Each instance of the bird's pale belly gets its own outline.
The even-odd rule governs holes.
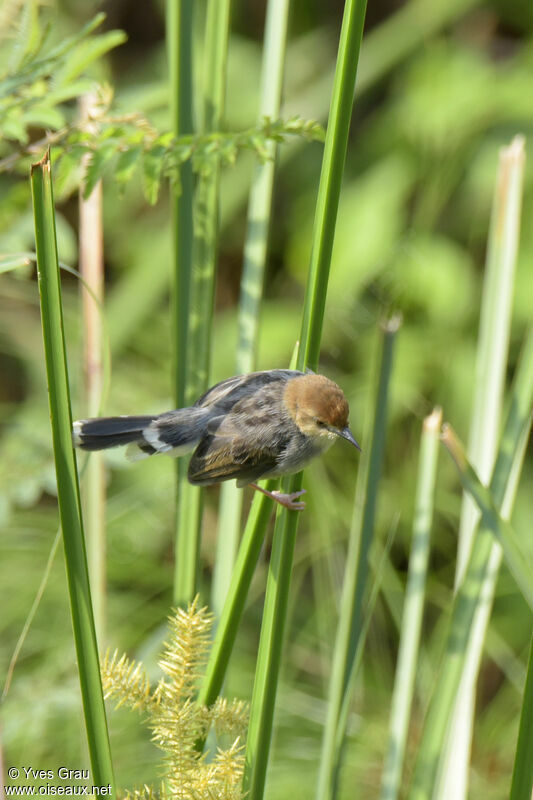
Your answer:
[[[304,437],[300,437],[299,441],[291,443],[283,455],[279,460],[275,468],[262,476],[264,478],[276,477],[284,475],[293,474],[304,469],[311,460],[325,452],[333,443],[335,437],[325,436],[319,440],[311,441]]]

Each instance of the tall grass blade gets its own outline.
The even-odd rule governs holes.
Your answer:
[[[488,483],[493,468],[500,425],[510,331],[515,266],[518,247],[525,158],[524,138],[518,135],[508,147],[502,149],[493,202],[481,312],[475,387],[468,451],[468,457],[477,471],[483,483]],[[462,800],[467,797],[468,771],[475,701],[475,690],[482,649],[492,605],[491,600],[501,558],[498,544],[494,543],[484,594],[487,600],[477,613],[464,674],[456,702],[439,782],[438,796],[443,800],[452,797]],[[463,497],[460,525],[456,587],[461,582],[471,548],[473,533],[480,515],[467,492]]]
[[[329,116],[313,230],[312,250],[301,331],[298,367],[316,369],[318,365],[320,345],[336,220],[350,124],[356,75],[366,9],[366,0],[346,0]]]
[[[217,238],[218,234],[220,165],[216,156],[207,170],[200,175],[197,183],[193,207],[194,227],[192,278],[191,282],[187,340],[188,354],[185,405],[191,405],[207,387],[209,381],[211,342],[211,330],[214,308]],[[219,130],[223,116],[226,76],[226,61],[229,31],[230,0],[208,0],[205,43],[206,65],[203,102],[203,133]],[[191,601],[195,595],[202,514],[202,491],[182,480],[179,494],[176,566],[175,598],[179,605]]]
[[[178,179],[172,183],[172,218],[173,252],[172,290],[173,354],[173,391],[177,408],[183,407],[185,403],[188,322],[190,279],[192,264],[193,222],[193,176],[191,163],[188,159],[179,169]],[[173,133],[177,137],[193,133],[193,109],[192,86],[193,63],[192,54],[193,30],[193,0],[167,0],[166,13],[166,29],[169,70],[171,120]]]
[[[191,163],[188,161],[179,168],[178,178],[172,182],[171,215],[173,264],[171,285],[172,347],[173,360],[172,369],[173,392],[177,409],[185,406],[188,353],[188,329],[193,240],[193,205],[194,183]],[[193,59],[192,54],[193,32],[193,0],[166,0],[166,33],[169,68],[170,102],[172,129],[176,137],[193,133]],[[182,575],[180,567],[187,565],[187,531],[183,516],[182,488],[187,484],[187,465],[185,459],[178,459],[176,463],[176,524],[174,594],[174,602],[185,604],[193,589],[186,585],[188,573]]]
[[[270,140],[265,146],[267,159],[255,167],[249,200],[238,318],[238,337],[236,367],[236,374],[245,374],[253,371],[256,367],[260,311],[266,261],[276,161],[278,146]],[[289,0],[269,0],[266,13],[261,83],[259,118],[279,119],[288,23]],[[243,493],[237,489],[233,483],[227,482],[222,486],[212,598],[212,607],[216,615],[220,614],[228,589],[235,560],[243,499]]]
[[[262,545],[267,524],[272,510],[273,502],[269,497],[256,492],[241,542],[226,599],[216,632],[198,699],[200,704],[209,706],[215,701],[221,690],[224,680],[228,663],[233,647],[237,631]],[[269,491],[275,487],[277,481],[269,481],[266,485]]]
[[[516,754],[511,787],[510,800],[530,800],[533,790],[533,759],[531,755],[533,751],[533,639],[532,637],[529,653],[528,667],[521,713]]]
[[[32,165],[31,180],[34,213],[38,274],[46,368],[47,372],[52,433],[56,469],[59,510],[63,536],[72,618],[93,783],[102,786],[110,785],[110,795],[115,796],[113,773],[100,675],[99,660],[92,608],[75,459],[71,436],[72,420],[63,326],[50,160],[47,152],[41,162]]]
[[[336,797],[348,705],[355,676],[356,655],[361,635],[363,622],[363,607],[369,573],[369,553],[373,536],[378,490],[384,453],[389,384],[393,363],[394,342],[400,323],[400,317],[394,317],[383,326],[375,399],[373,404],[375,408],[363,496],[364,500],[362,513],[356,508],[351,529],[333,659],[328,697],[327,715],[323,739],[316,794],[317,800]]]
[[[92,417],[100,414],[104,379],[103,348],[103,325],[102,308],[104,284],[103,223],[103,195],[101,179],[95,186],[89,197],[85,200],[81,188],[79,194],[79,263],[82,280],[82,312],[84,336],[84,371],[86,395],[86,416]],[[84,483],[84,513],[87,542],[90,580],[96,631],[100,642],[104,640],[106,614],[106,588],[105,473],[104,458],[102,452],[94,452],[88,460],[87,473]],[[89,126],[89,120],[98,98],[92,95],[85,95],[80,102],[81,113]],[[87,155],[84,162],[85,169],[90,162]],[[91,289],[90,293],[85,286]]]
[[[490,490],[482,484],[476,472],[468,461],[462,445],[449,425],[445,425],[443,431],[442,438],[457,468],[463,487],[470,495],[477,505],[481,513],[482,525],[493,533],[502,550],[506,563],[526,601],[533,612],[533,563],[527,552],[522,546],[512,527],[499,513],[495,506]],[[531,426],[531,419],[527,428],[527,436]]]
[[[524,167],[525,163],[524,137],[515,137],[510,146],[502,149],[494,196],[487,252],[486,273],[483,288],[474,398],[468,449],[468,456],[483,482],[487,482],[490,478],[496,454],[503,397],[511,319],[513,287],[519,236]],[[457,585],[461,582],[471,548],[473,532],[479,516],[471,497],[466,493],[464,497],[460,525],[460,533],[457,574]]]
[[[266,260],[275,169],[278,147],[274,141],[268,141],[265,148],[267,159],[255,167],[249,201],[238,319],[237,369],[238,373],[248,373],[256,367],[260,310]],[[259,118],[277,119],[280,114],[289,7],[289,0],[269,0],[266,14]]]
[[[2,702],[5,700],[9,692],[15,668],[21,651],[33,622],[49,580],[54,561],[61,538],[61,527],[59,527],[52,544],[42,577],[31,607],[27,615],[22,629],[17,641],[7,669],[6,677],[1,697]]]
[[[304,370],[306,366],[316,369],[319,356],[320,342],[337,212],[344,166],[356,75],[366,9],[366,0],[347,0],[345,5],[332,98],[319,186],[313,233],[311,257],[303,314],[297,367]],[[243,787],[250,795],[251,800],[261,800],[263,796],[270,746],[275,700],[279,675],[281,651],[286,618],[298,515],[284,509],[277,511],[256,671],[252,698]],[[283,482],[283,490],[293,492],[301,488],[302,473]]]
[[[400,636],[400,642],[392,701],[389,740],[383,775],[381,796],[382,800],[396,800],[400,795],[403,766],[416,673],[417,661],[419,651],[432,523],[439,440],[442,412],[439,408],[424,420],[421,442],[417,486],[413,519],[412,543]]]
[[[445,738],[464,667],[473,621],[479,606],[483,601],[484,582],[491,569],[490,559],[493,543],[493,532],[480,523],[476,530],[466,573],[454,600],[446,648],[429,706],[418,754],[409,800],[429,800],[434,790],[439,763]],[[533,399],[533,329],[527,337],[515,378],[510,406],[490,484],[490,489],[494,504],[508,518],[511,512],[522,464]]]

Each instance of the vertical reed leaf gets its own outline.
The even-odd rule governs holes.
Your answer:
[[[442,415],[440,407],[424,420],[420,451],[416,496],[413,516],[412,543],[400,636],[400,641],[391,710],[389,741],[383,775],[381,796],[382,800],[396,800],[400,795],[403,766],[416,673],[417,659],[419,650],[432,522],[439,439]]]
[[[516,137],[509,147],[502,148],[494,194],[489,235],[481,311],[476,370],[475,390],[468,449],[468,457],[483,482],[488,482],[493,468],[497,448],[509,342],[516,257],[518,249],[525,155],[523,136]],[[471,547],[473,531],[479,515],[471,497],[465,492],[460,524],[457,585],[461,580]]]
[[[190,274],[192,267],[193,219],[192,207],[193,197],[193,178],[191,161],[187,160],[180,167],[178,177],[172,182],[172,223],[173,245],[172,298],[174,395],[177,409],[185,404]],[[193,14],[193,0],[167,0],[167,21],[166,25],[170,86],[170,103],[172,130],[176,137],[193,134],[192,68]]]
[[[82,188],[79,193],[79,266],[82,279],[82,309],[84,340],[84,371],[86,395],[86,415],[90,417],[97,416],[100,412],[104,379],[103,352],[103,323],[102,308],[104,284],[103,201],[102,180],[96,183],[89,197],[84,200]],[[84,510],[92,600],[96,631],[100,642],[104,639],[106,612],[106,586],[105,475],[104,456],[100,451],[89,456],[84,487]],[[90,94],[83,97],[80,104],[82,114],[88,126],[91,113],[97,99]],[[84,156],[84,168],[90,163],[89,156]]]
[[[260,308],[265,270],[276,159],[278,148],[275,142],[270,141],[265,144],[266,159],[255,167],[249,201],[238,319],[237,373],[247,373],[255,369],[257,354]],[[266,14],[259,114],[260,119],[267,117],[274,119],[279,118],[283,81],[283,70],[285,57],[289,4],[289,0],[269,0]]]
[[[373,536],[377,497],[384,452],[389,383],[392,370],[394,342],[400,322],[400,317],[394,317],[384,325],[375,398],[372,404],[375,410],[372,428],[372,437],[369,448],[368,467],[365,473],[364,500],[362,515],[356,506],[352,525],[343,586],[340,612],[334,651],[325,728],[316,794],[317,800],[335,797],[341,761],[342,744],[345,732],[345,725],[355,674],[356,655],[363,625],[363,606],[369,572],[369,552]]]
[[[434,790],[437,771],[449,722],[464,666],[472,623],[479,605],[483,600],[484,580],[490,569],[490,559],[493,542],[493,533],[482,522],[478,526],[474,537],[468,567],[453,604],[446,648],[430,703],[418,754],[409,800],[429,800]],[[490,489],[495,506],[499,509],[505,506],[506,517],[510,516],[524,452],[525,437],[529,427],[533,396],[533,329],[527,337],[515,378],[509,410],[490,484]]]
[[[477,356],[475,389],[468,449],[468,456],[484,484],[489,481],[494,462],[500,425],[510,331],[514,277],[519,237],[525,155],[523,137],[517,136],[510,146],[502,149],[493,200],[482,302]],[[487,600],[477,613],[466,664],[456,702],[442,764],[438,795],[443,800],[451,797],[462,800],[467,796],[468,771],[477,678],[482,649],[492,605],[492,598],[501,558],[498,543],[493,543],[492,564],[487,576],[484,594]],[[473,533],[479,515],[469,495],[465,493],[461,510],[456,586],[460,584],[471,547]]]
[[[315,370],[318,366],[323,321],[339,199],[347,147],[357,69],[366,9],[366,0],[347,0],[344,13],[323,157],[313,230],[311,258],[307,283],[297,365],[299,369],[309,368]]]
[[[194,221],[193,264],[189,309],[187,343],[188,354],[185,404],[192,404],[207,387],[209,379],[211,338],[211,328],[214,308],[219,189],[220,168],[218,159],[214,156],[213,163],[206,166],[197,183],[193,207]],[[202,133],[220,130],[223,112],[226,77],[226,60],[228,43],[230,0],[208,0],[205,43],[206,69],[204,84]],[[179,496],[175,600],[181,604],[191,601],[196,591],[199,546],[202,512],[202,491],[182,480]]]
[[[529,653],[528,667],[521,713],[516,754],[513,772],[510,800],[530,800],[533,787],[533,759],[531,755],[533,751],[533,639],[532,637]]]
[[[311,259],[305,299],[297,367],[302,370],[307,366],[315,369],[318,362],[321,333],[339,197],[344,166],[356,74],[367,0],[346,0],[321,173],[313,232]],[[289,592],[298,514],[278,508],[268,575],[264,611],[251,707],[243,786],[250,794],[251,800],[260,800],[263,796],[270,745],[272,726]],[[302,473],[283,482],[283,490],[293,492],[301,487]]]
[[[172,185],[172,205],[173,263],[171,287],[171,307],[173,330],[172,354],[173,392],[177,409],[185,405],[187,366],[187,346],[189,311],[189,299],[192,264],[193,232],[193,178],[191,162],[187,161],[180,167],[178,175]],[[166,25],[170,86],[170,102],[172,129],[176,136],[193,133],[192,82],[193,0],[167,0]],[[176,463],[176,553],[174,587],[174,598],[177,603],[186,602],[190,590],[181,589],[186,580],[186,576],[181,576],[180,567],[187,564],[187,531],[182,523],[180,527],[182,500],[182,487],[187,484],[187,464],[185,459],[178,459]]]
[[[523,548],[512,527],[498,512],[495,506],[489,489],[482,484],[477,474],[467,459],[462,445],[449,425],[445,425],[443,430],[442,439],[457,467],[460,479],[464,489],[468,492],[477,505],[482,515],[482,525],[492,532],[502,550],[506,563],[530,609],[533,611],[533,563],[527,551]],[[525,438],[527,439],[531,425],[531,419],[526,428],[527,432]]]
[[[238,337],[236,367],[236,374],[245,374],[253,371],[256,367],[260,310],[263,288],[277,151],[276,142],[268,141],[265,148],[268,158],[255,167],[249,200],[238,318]],[[269,0],[267,5],[262,66],[259,118],[269,117],[274,120],[280,116],[280,108],[287,34],[289,0]],[[217,541],[217,550],[213,580],[212,605],[215,614],[220,614],[227,592],[235,560],[243,499],[243,494],[233,483],[228,482],[222,485]]]
[[[41,161],[32,165],[31,180],[35,226],[37,261],[45,357],[48,385],[53,445],[56,469],[59,511],[62,529],[73,627],[91,766],[93,784],[103,786],[110,784],[114,798],[114,781],[106,719],[100,676],[98,652],[91,601],[77,474],[71,435],[72,426],[69,387],[63,326],[50,160],[48,151]]]
[[[265,495],[256,492],[241,542],[221,616],[217,626],[215,638],[209,654],[209,658],[198,700],[199,704],[210,706],[216,699],[222,688],[228,663],[245,603],[264,539],[265,530],[272,510],[273,501]],[[278,481],[272,480],[266,483],[267,490],[272,490]]]
[[[194,202],[193,269],[189,315],[189,353],[186,403],[194,402],[208,384],[210,363],[211,323],[214,307],[216,252],[219,211],[218,202],[220,167],[218,158],[213,155],[213,162],[206,165],[198,180]],[[222,122],[225,92],[227,51],[228,45],[230,0],[209,0],[207,7],[205,46],[206,71],[204,83],[202,134],[219,130]]]

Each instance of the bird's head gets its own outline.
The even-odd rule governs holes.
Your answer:
[[[285,403],[289,413],[302,433],[322,441],[325,445],[327,441],[331,442],[336,437],[344,438],[360,450],[359,446],[350,430],[348,421],[349,411],[348,403],[344,394],[338,385],[324,376],[311,374],[306,374],[289,381],[285,391]]]

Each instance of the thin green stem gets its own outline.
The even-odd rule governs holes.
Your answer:
[[[476,379],[468,447],[468,456],[484,484],[488,482],[493,467],[501,424],[501,416],[511,324],[514,277],[518,247],[525,158],[523,137],[515,137],[510,146],[501,150],[493,201],[486,262],[476,363]],[[442,759],[436,800],[447,800],[450,796],[462,800],[467,796],[469,764],[476,693],[476,685],[501,557],[498,544],[494,542],[483,595],[487,599],[477,612],[470,639],[464,673],[456,701],[448,738]],[[479,513],[470,495],[464,493],[460,519],[456,587],[461,581],[472,545],[472,540]]]
[[[249,200],[238,318],[238,335],[236,369],[236,374],[245,374],[253,371],[256,367],[260,313],[267,252],[275,169],[278,148],[275,142],[269,140],[266,145],[267,160],[255,167]],[[268,118],[275,119],[279,118],[287,34],[289,0],[268,0],[266,16],[262,68],[259,119]],[[242,507],[243,494],[229,481],[222,486],[212,598],[214,614],[220,615],[228,589],[235,560]]]
[[[449,425],[445,425],[443,431],[442,438],[457,468],[463,488],[468,492],[481,512],[481,523],[484,528],[491,531],[502,549],[507,565],[525,599],[533,612],[533,563],[527,552],[520,543],[511,525],[501,516],[495,506],[490,490],[482,484],[476,472],[468,461],[462,445]],[[527,428],[528,433],[531,426],[531,420]]]
[[[178,179],[172,183],[172,205],[173,263],[171,287],[171,308],[173,328],[172,339],[173,362],[172,366],[173,386],[176,408],[185,406],[188,353],[188,327],[193,240],[193,176],[191,162],[187,161],[179,168]],[[166,23],[170,86],[170,100],[172,129],[176,137],[193,133],[192,82],[193,0],[167,0],[167,14]],[[185,460],[178,459],[176,465],[176,523],[174,597],[175,603],[185,602],[194,594],[194,585],[187,585],[187,579],[191,577],[183,568],[187,563],[187,531],[183,516],[182,490],[187,481]]]
[[[193,201],[193,176],[191,162],[187,161],[179,168],[179,177],[172,185],[172,227],[173,239],[172,304],[173,334],[173,365],[174,395],[177,408],[183,407],[185,400],[187,357],[187,338],[190,278],[192,265],[193,221],[192,205]],[[169,67],[172,132],[178,137],[193,133],[192,63],[193,22],[193,0],[167,0],[167,46]]]
[[[317,800],[335,797],[340,767],[347,711],[355,676],[356,655],[361,634],[363,619],[363,607],[369,573],[369,552],[373,537],[377,499],[384,452],[389,383],[392,370],[395,337],[400,323],[399,317],[395,317],[384,326],[375,398],[373,405],[375,409],[372,429],[362,515],[356,507],[351,531],[333,659],[328,705],[316,794]]]
[[[99,660],[92,608],[76,465],[71,436],[72,424],[69,387],[64,338],[50,160],[48,152],[41,161],[31,166],[31,179],[34,213],[38,274],[46,368],[47,372],[53,445],[56,468],[59,510],[62,529],[73,626],[89,751],[92,769],[92,782],[96,785],[109,787],[109,795],[115,796],[114,781],[106,719],[100,676]]]
[[[356,74],[367,0],[346,0],[321,174],[313,232],[311,258],[305,298],[297,365],[299,369],[315,368],[318,362],[320,342],[337,211],[344,165]],[[251,707],[243,787],[250,795],[251,800],[262,800],[270,747],[275,701],[280,669],[281,651],[286,619],[298,514],[284,509],[277,512],[268,577],[262,626]],[[302,477],[301,473],[283,482],[283,490],[291,492],[301,488]]]
[[[88,198],[84,198],[81,189],[79,195],[79,257],[80,273],[83,279],[82,290],[82,309],[84,340],[84,371],[86,395],[86,413],[87,417],[98,416],[101,407],[104,378],[103,345],[104,334],[102,309],[104,286],[103,199],[102,181],[98,181]],[[96,630],[100,641],[104,641],[106,612],[106,550],[105,507],[106,503],[104,458],[102,453],[93,453],[88,461],[86,478],[84,484],[84,512],[92,596]],[[83,97],[81,103],[81,113],[88,125],[94,125],[89,122],[97,98],[90,94]],[[86,157],[84,163],[85,170],[90,160]],[[84,287],[90,287],[91,293]]]
[[[185,396],[185,405],[191,405],[208,386],[210,368],[211,330],[214,308],[216,261],[219,210],[218,206],[220,171],[218,161],[209,173],[201,176],[197,184],[193,207],[194,226],[192,279],[190,287],[187,340],[188,357]],[[208,2],[205,41],[206,65],[203,98],[203,133],[218,130],[221,124],[224,104],[230,1]],[[202,510],[201,490],[188,484],[183,477],[186,466],[185,460],[180,470],[181,479],[178,495],[178,525],[176,559],[175,599],[180,605],[192,600],[196,590]]]
[[[255,167],[249,201],[238,319],[237,373],[247,373],[255,368],[257,353],[260,308],[266,260],[275,169],[278,146],[270,140],[266,145],[267,160]],[[260,120],[266,117],[273,119],[279,118],[287,33],[289,0],[269,0],[266,17],[261,82],[261,93],[259,113]]]
[[[532,639],[529,654],[527,675],[525,685],[519,728],[518,739],[511,786],[510,800],[530,800],[533,787],[533,759],[530,755],[533,751],[533,637]]]
[[[353,103],[353,98],[366,9],[366,0],[347,0],[344,13],[325,143],[315,215],[311,256],[302,323],[298,359],[298,369],[308,367],[316,371],[318,365],[320,345],[337,214]]]
[[[247,739],[245,777],[243,787],[254,800],[260,800],[263,796],[271,739],[273,716],[278,683],[284,630],[287,613],[289,584],[294,551],[297,522],[295,518],[298,512],[287,512],[278,508],[267,581],[265,602],[252,698],[250,720]]]
[[[519,237],[521,204],[525,157],[523,137],[516,137],[510,146],[502,149],[494,194],[486,263],[486,276],[484,281],[476,369],[475,390],[467,455],[484,483],[489,480],[495,461],[501,417],[511,322],[513,287]],[[460,583],[471,547],[473,531],[479,515],[469,495],[465,492],[461,516],[456,584]]]
[[[271,499],[256,491],[240,546],[227,595],[210,654],[198,700],[200,704],[209,706],[214,702],[221,690],[240,621],[256,565],[258,561],[273,503]],[[268,490],[273,490],[277,481],[269,481],[266,486]]]
[[[483,519],[475,533],[468,565],[464,578],[454,600],[445,653],[430,702],[418,754],[409,800],[429,800],[434,790],[443,745],[464,667],[474,617],[483,600],[485,580],[491,569],[490,559],[493,542],[493,532],[483,524]],[[507,517],[511,511],[525,449],[524,445],[526,433],[529,427],[533,398],[533,329],[528,335],[516,374],[510,405],[496,460],[490,485],[493,502],[498,509],[505,507]]]
[[[3,703],[9,692],[15,667],[17,663],[19,655],[25,642],[36,613],[40,605],[41,600],[49,580],[53,564],[61,538],[61,528],[59,528],[55,536],[41,580],[31,607],[26,618],[21,632],[18,638],[12,655],[10,660],[2,693],[1,700]]]
[[[416,496],[414,509],[411,552],[401,628],[399,649],[392,703],[388,746],[383,775],[381,796],[382,800],[395,800],[400,796],[402,774],[419,650],[426,581],[430,544],[438,454],[438,448],[442,414],[440,407],[424,420],[421,442]]]

